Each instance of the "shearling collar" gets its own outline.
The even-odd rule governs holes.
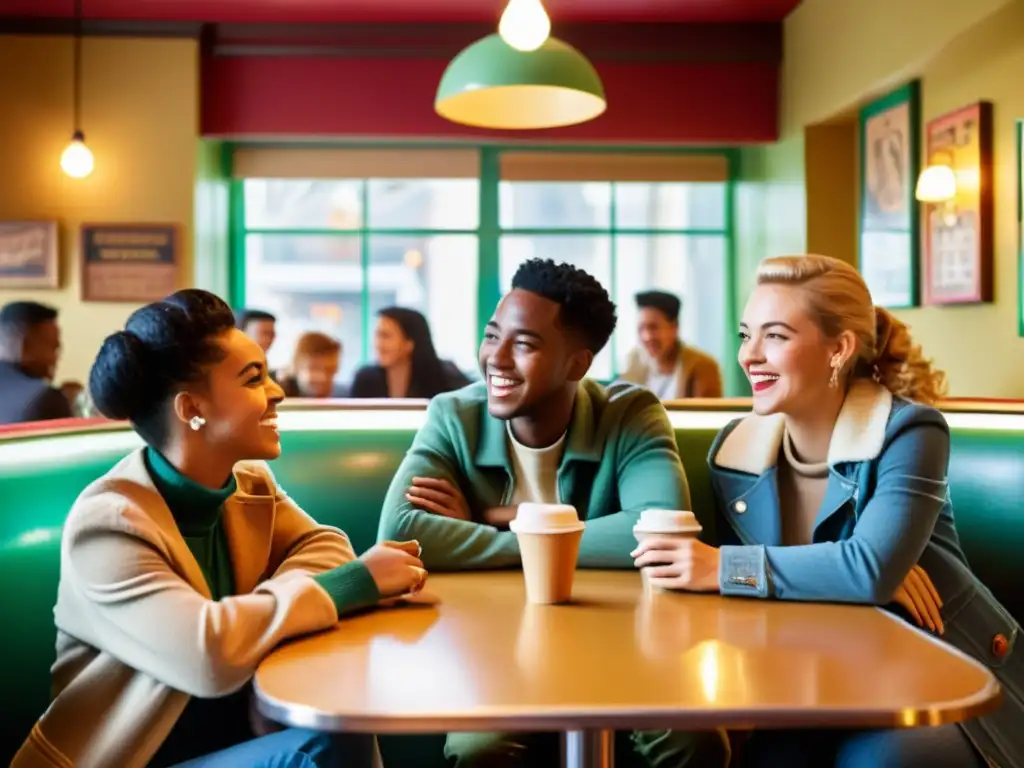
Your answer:
[[[871,380],[858,380],[851,386],[837,419],[830,443],[827,461],[830,467],[845,462],[860,462],[875,459],[882,452],[886,429],[892,408],[893,398],[889,390]],[[752,413],[740,421],[719,447],[712,462],[717,466],[758,476],[777,463],[784,432],[784,417],[780,414],[761,416]]]

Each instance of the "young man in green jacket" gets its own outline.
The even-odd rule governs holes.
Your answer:
[[[381,540],[419,540],[425,565],[435,571],[512,567],[521,564],[516,536],[507,529],[519,502],[571,503],[588,523],[580,544],[579,565],[585,568],[632,568],[633,526],[642,510],[649,508],[689,509],[689,493],[674,434],[663,406],[651,392],[629,385],[602,386],[585,378],[595,355],[605,346],[616,325],[616,308],[599,282],[581,269],[547,260],[525,262],[513,277],[512,290],[499,303],[487,327],[478,357],[485,381],[432,399],[426,421],[393,479],[384,504],[379,532]],[[449,733],[446,752],[458,768],[557,764],[558,734]],[[634,747],[652,768],[725,765],[729,749],[719,734],[692,734],[661,731],[633,733]]]

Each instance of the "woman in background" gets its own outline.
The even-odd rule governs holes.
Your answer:
[[[380,310],[374,341],[377,364],[362,367],[355,375],[350,394],[351,398],[412,398],[429,399],[441,393],[461,388],[469,383],[469,379],[451,363],[440,359],[435,350],[427,320],[418,311],[399,307],[390,307]]]
[[[648,540],[634,552],[637,567],[646,567],[654,585],[693,591],[718,591],[727,596],[889,605],[908,587],[928,599],[929,589],[915,589],[926,572],[936,591],[939,619],[928,624],[949,643],[989,667],[1004,690],[1004,703],[995,713],[957,725],[899,730],[757,731],[744,748],[740,766],[836,766],[863,768],[975,768],[1024,766],[1024,656],[1014,650],[1020,626],[971,571],[959,542],[947,482],[951,435],[943,415],[934,407],[944,392],[944,378],[922,354],[905,325],[882,308],[875,308],[864,280],[852,266],[836,259],[812,255],[763,260],[740,326],[740,363],[753,387],[754,413],[727,425],[713,443],[709,458],[721,549],[695,541]]]
[[[13,767],[141,768],[186,764],[190,768],[355,766],[372,757],[372,737],[335,737],[292,728],[255,739],[249,723],[247,685],[262,658],[282,640],[331,627],[343,616],[421,587],[425,577],[416,542],[379,544],[357,559],[344,532],[312,521],[277,485],[265,461],[281,454],[276,410],[283,392],[267,375],[264,351],[236,327],[229,307],[214,294],[187,289],[134,312],[123,330],[106,338],[91,371],[89,385],[96,406],[108,418],[128,420],[145,443],[84,490],[70,512],[62,533],[60,579],[54,615],[57,628],[56,661],[52,669],[54,699],[13,761]]]
[[[341,364],[342,346],[340,341],[320,332],[308,332],[301,335],[296,345],[291,367],[281,375],[279,380],[286,396],[318,399],[335,397],[340,395],[334,382]]]

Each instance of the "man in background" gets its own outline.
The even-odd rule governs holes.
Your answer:
[[[276,317],[268,312],[256,309],[245,309],[236,312],[236,327],[256,342],[266,353],[272,345],[276,337]]]
[[[58,314],[56,309],[35,302],[21,301],[7,304],[0,311],[0,425],[73,417],[72,409],[66,397],[50,383],[54,376],[60,349],[60,330],[57,322]]]
[[[719,398],[723,396],[721,372],[717,361],[706,353],[683,343],[679,331],[680,299],[671,293],[653,290],[636,294],[635,299],[638,309],[638,335],[640,346],[630,352],[625,373],[620,376],[623,380],[644,386],[662,400],[672,400],[686,398]]]

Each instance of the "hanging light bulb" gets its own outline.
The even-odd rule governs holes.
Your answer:
[[[540,0],[510,0],[499,21],[499,34],[508,45],[518,50],[526,52],[537,50],[548,38],[551,31],[551,22]]]
[[[61,167],[66,174],[73,178],[86,178],[94,169],[94,159],[91,151],[85,143],[83,131],[75,131],[71,141],[62,153],[60,161]]]

